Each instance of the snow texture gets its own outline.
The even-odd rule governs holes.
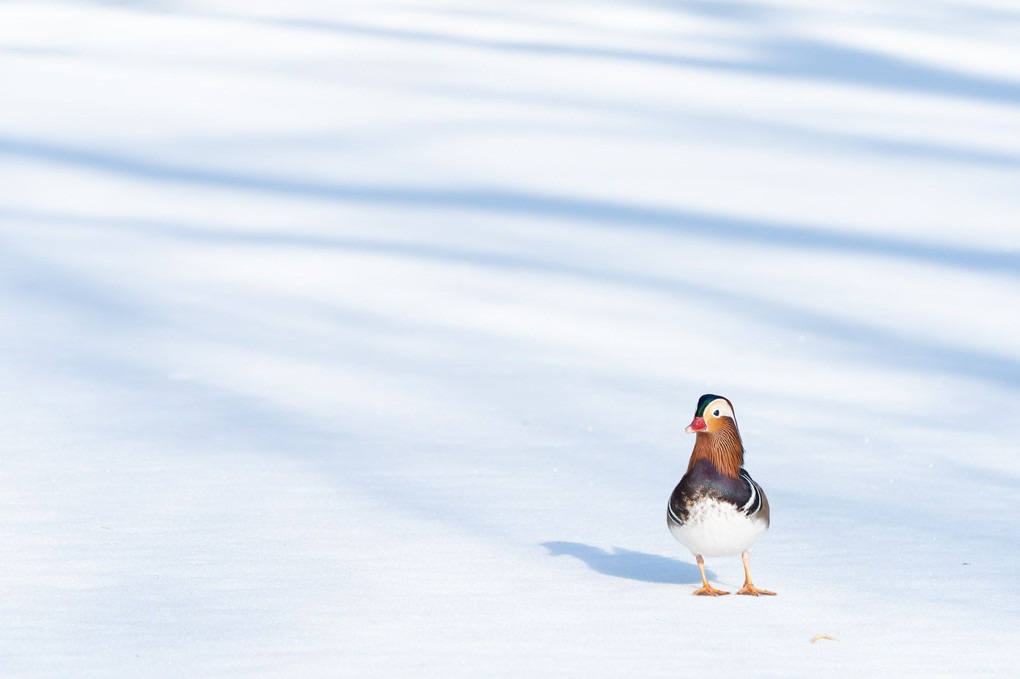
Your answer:
[[[1020,597],[1017,593],[1020,381],[1020,10],[1012,0],[696,0],[293,2],[154,0],[150,2],[5,2],[0,5],[0,669],[2,677],[525,677],[933,677],[1016,676],[1020,669]],[[698,598],[695,560],[667,532],[664,509],[694,443],[683,431],[705,391],[733,401],[753,473],[772,503],[772,528],[751,557],[754,582],[779,596]],[[734,591],[744,578],[739,556],[708,560],[713,585]]]

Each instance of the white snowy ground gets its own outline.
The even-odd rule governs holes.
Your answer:
[[[446,676],[1007,676],[1020,671],[1018,585],[1020,465],[1020,9],[1013,1],[611,1],[169,2],[0,2],[0,673],[3,677]],[[665,501],[684,470],[693,441],[682,433],[704,391],[732,398],[748,450],[747,466],[770,494],[774,525],[751,559],[756,583],[779,592],[777,598],[692,598],[697,567],[665,529]],[[743,581],[739,557],[709,561],[714,582],[732,590]]]

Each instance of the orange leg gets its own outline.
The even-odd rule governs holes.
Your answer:
[[[697,555],[696,558],[697,562],[703,581],[703,587],[693,592],[694,595],[699,596],[717,596],[730,594],[729,592],[716,589],[710,586],[705,573],[703,556]]]
[[[754,596],[765,595],[774,596],[775,592],[770,591],[757,588],[752,584],[749,568],[749,552],[744,550],[742,557],[745,573],[745,580],[744,587],[736,593],[742,595],[750,595]]]

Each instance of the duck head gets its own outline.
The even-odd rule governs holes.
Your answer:
[[[705,394],[699,400],[694,419],[684,431],[698,434],[696,438],[688,467],[689,472],[694,469],[696,463],[700,460],[706,459],[721,473],[731,478],[736,479],[743,464],[743,447],[737,427],[732,405],[727,398],[712,394]]]
[[[727,398],[712,394],[704,394],[699,400],[694,418],[690,425],[685,428],[686,433],[714,433],[731,424],[735,430],[736,422],[732,405]]]

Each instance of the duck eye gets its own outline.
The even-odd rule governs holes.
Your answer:
[[[719,417],[720,413],[719,409],[715,409],[717,410],[714,410],[713,415],[715,417]]]

